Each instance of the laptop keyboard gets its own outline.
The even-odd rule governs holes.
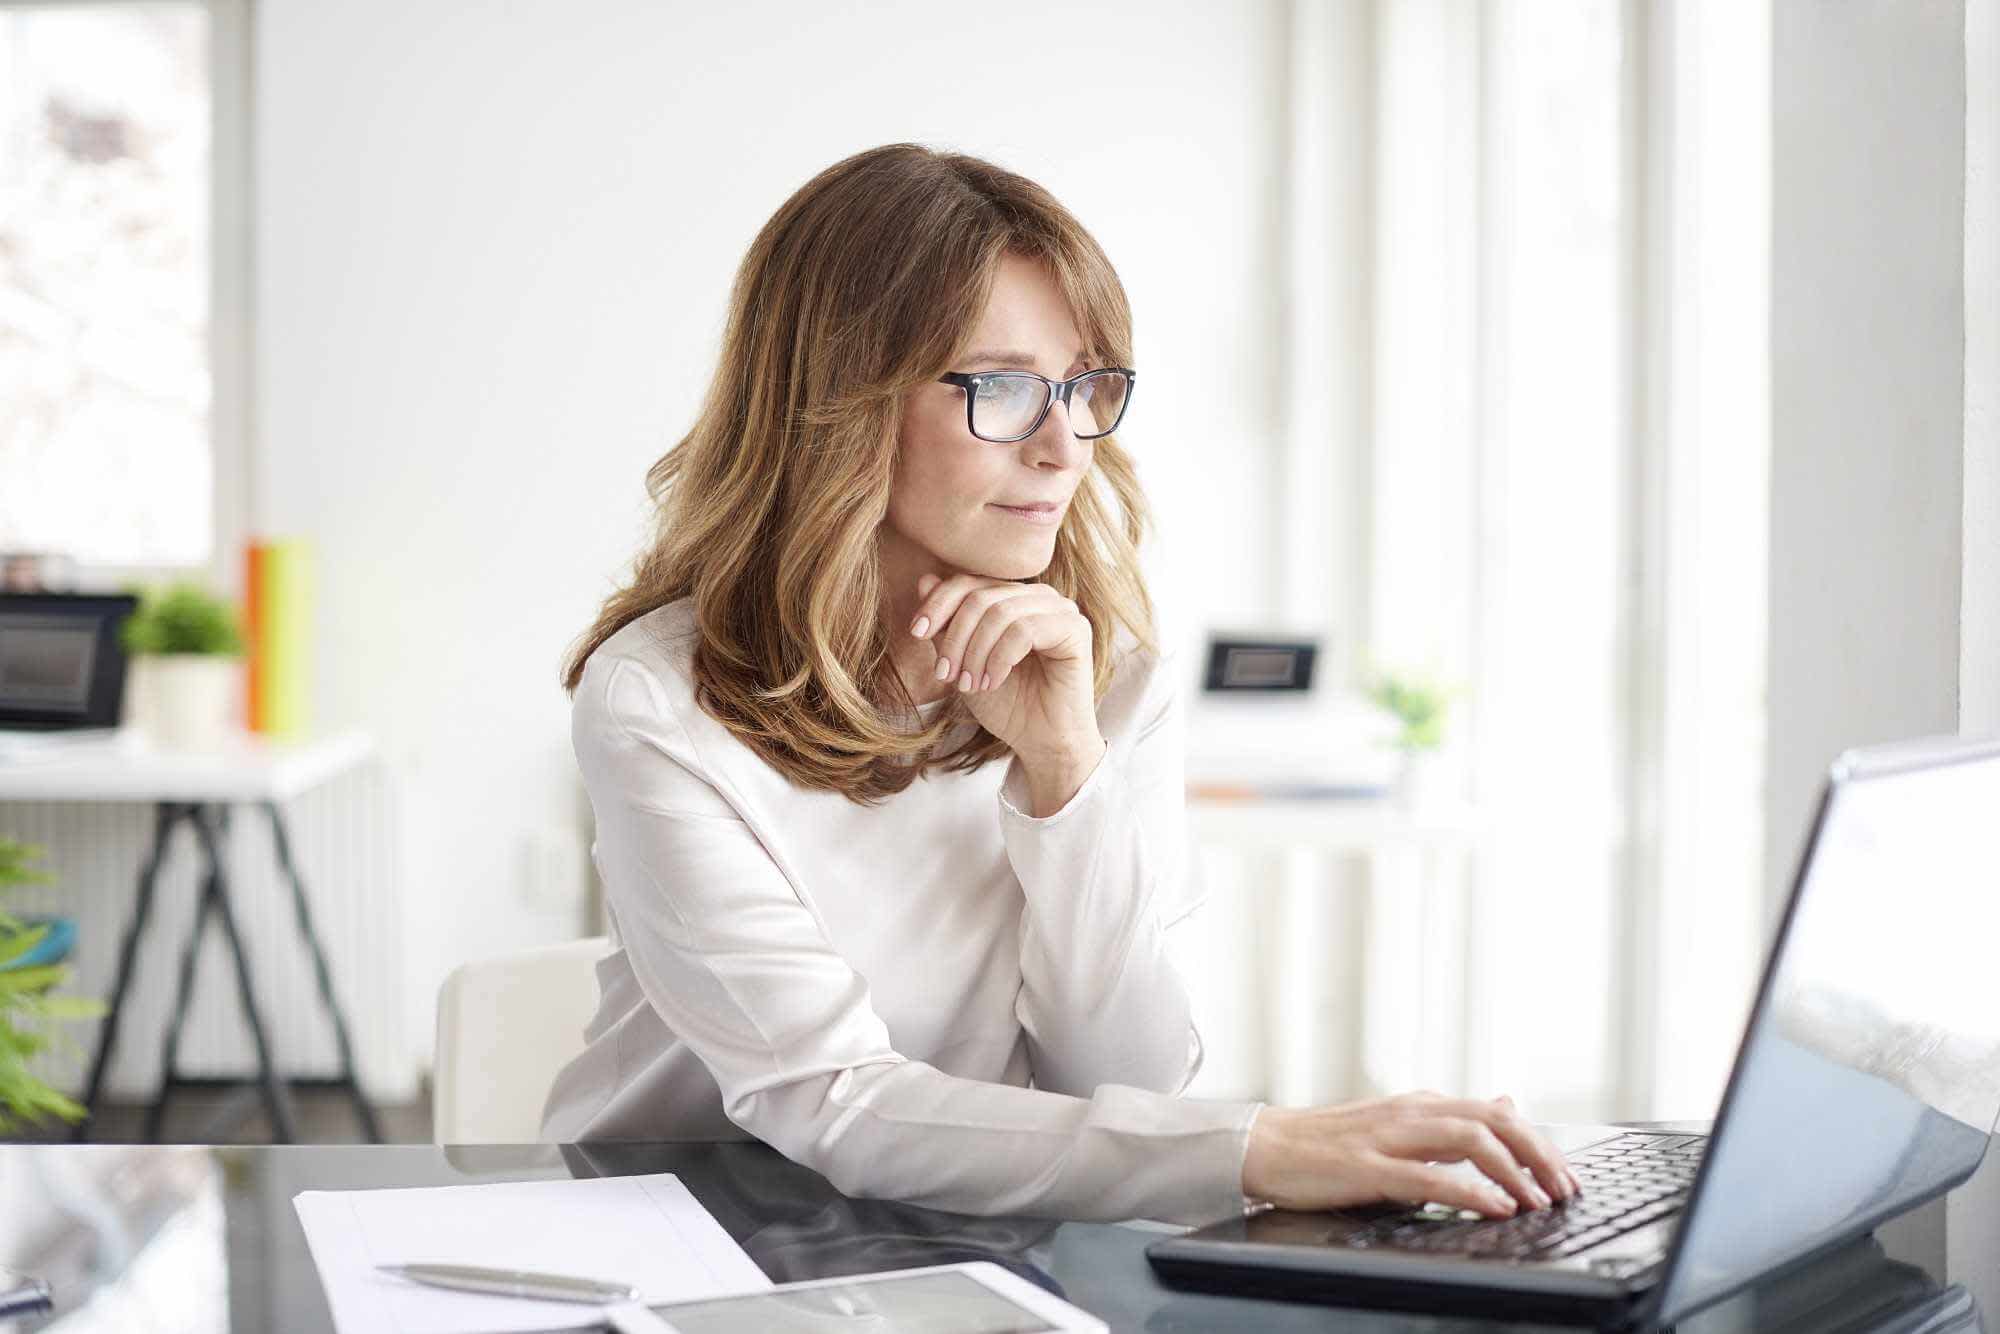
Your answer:
[[[1571,1168],[1584,1188],[1578,1196],[1545,1210],[1529,1210],[1506,1219],[1477,1219],[1441,1206],[1386,1217],[1347,1239],[1347,1245],[1518,1260],[1547,1260],[1565,1257],[1680,1211],[1708,1140],[1706,1136],[1630,1133],[1600,1142],[1567,1157]]]

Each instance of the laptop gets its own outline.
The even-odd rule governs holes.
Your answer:
[[[1551,1126],[1585,1189],[1567,1205],[1488,1220],[1431,1205],[1304,1213],[1267,1210],[1152,1244],[1148,1259],[1167,1284],[1394,1309],[1501,1316],[1612,1328],[1665,1325],[1777,1273],[1806,1263],[1967,1180],[1979,1165],[2000,1113],[2000,740],[1947,737],[1848,751],[1830,768],[1717,1117],[1706,1135]]]

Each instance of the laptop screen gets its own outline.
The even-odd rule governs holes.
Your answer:
[[[1932,744],[1936,761],[1884,764],[1885,751],[1857,753],[1855,771],[1830,785],[1779,948],[1730,1086],[1661,1300],[1659,1319],[1669,1321],[1785,1261],[1850,1237],[1954,1184],[1976,1168],[2000,1110],[2000,809],[2000,748],[1947,741]]]

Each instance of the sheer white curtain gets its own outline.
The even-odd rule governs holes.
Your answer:
[[[1382,7],[1375,451],[1374,645],[1385,658],[1432,658],[1468,683],[1464,726],[1473,793],[1494,831],[1470,875],[1463,1075],[1468,1092],[1513,1089],[1545,1117],[1706,1113],[1721,1085],[1756,956],[1759,881],[1765,489],[1768,443],[1764,327],[1768,21],[1760,5],[1545,4],[1508,0],[1476,6],[1397,0]]]
[[[1547,1119],[1707,1112],[1726,1070],[1757,954],[1767,416],[1765,342],[1768,21],[1763,4],[1398,0],[1330,7],[1299,0],[1292,9],[1289,334],[1292,351],[1284,568],[1328,571],[1324,584],[1295,579],[1287,606],[1357,630],[1338,665],[1356,676],[1370,663],[1432,670],[1462,685],[1453,725],[1467,793],[1486,812],[1491,836],[1463,867],[1378,858],[1362,884],[1292,865],[1268,910],[1318,932],[1328,981],[1294,986],[1267,1081],[1280,1097],[1333,1097],[1419,1086],[1516,1095]],[[1302,948],[1292,930],[1268,931],[1274,968],[1295,967]],[[1307,909],[1300,885],[1316,874],[1321,902]]]

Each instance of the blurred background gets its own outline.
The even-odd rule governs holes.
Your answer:
[[[290,822],[365,1086],[405,1137],[426,1138],[437,989],[458,964],[602,931],[558,662],[646,537],[645,470],[689,425],[714,360],[731,274],[760,223],[813,172],[858,149],[904,139],[988,156],[1045,184],[1098,236],[1132,295],[1144,388],[1122,430],[1158,512],[1149,573],[1189,688],[1191,835],[1210,894],[1203,926],[1180,943],[1209,1052],[1194,1092],[1304,1102],[1416,1087],[1515,1096],[1544,1119],[1707,1116],[1721,1090],[1764,942],[1828,762],[1847,745],[2000,725],[2000,477],[1993,5],[1389,0],[1027,4],[973,13],[914,3],[725,6],[273,0],[0,4],[0,544],[30,585],[84,591],[182,577],[247,606],[254,544],[293,543],[308,559],[295,737],[366,737],[370,758],[297,799]],[[0,802],[0,833],[43,845],[52,879],[11,902],[75,919],[74,991],[104,996],[152,828],[145,807],[31,798]],[[280,1065],[323,1076],[337,1056],[260,827],[227,831]],[[108,1095],[148,1098],[198,872],[184,847],[163,866],[159,944],[139,964]],[[1312,690],[1284,700],[1208,698],[1199,688],[1211,639],[1229,635],[1316,647]],[[240,1076],[252,1057],[215,939],[181,1047],[184,1072]],[[1385,678],[1441,683],[1447,703],[1419,785],[1365,723]],[[1286,792],[1301,777],[1353,783],[1358,796]],[[84,1051],[46,1067],[75,1091]]]

